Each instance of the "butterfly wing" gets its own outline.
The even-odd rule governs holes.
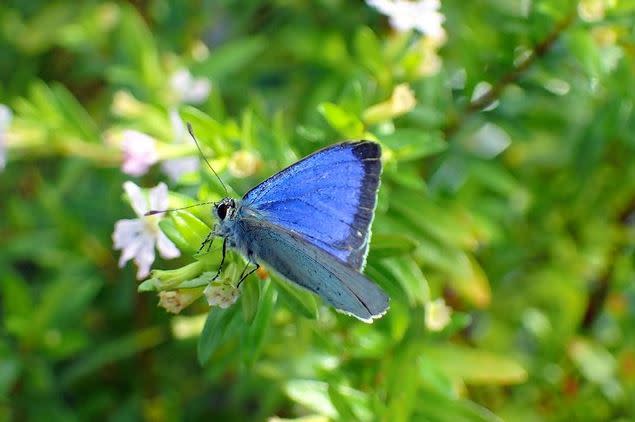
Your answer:
[[[241,239],[248,250],[290,281],[316,294],[340,311],[370,323],[374,319],[382,316],[388,310],[389,298],[380,288],[356,270],[334,258],[327,252],[306,240],[303,236],[253,216],[240,219],[238,223]]]
[[[337,144],[318,151],[276,174],[251,190],[243,197],[243,204],[257,211],[265,220],[288,230],[302,235],[305,239],[354,269],[361,270],[364,266],[369,244],[369,232],[375,208],[381,168],[381,148],[376,142],[358,141]]]

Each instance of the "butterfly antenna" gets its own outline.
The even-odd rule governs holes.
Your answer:
[[[221,184],[224,190],[226,195],[228,195],[228,190],[226,186],[223,182],[222,180],[213,168],[210,163],[207,159],[202,150],[194,134],[191,124],[188,121],[186,124],[188,132],[194,141],[197,147],[200,154],[207,164],[210,169],[214,174],[217,178]]]
[[[158,214],[165,213],[182,210],[205,205],[212,204],[215,202],[213,201],[208,201],[210,202],[205,202],[192,205],[178,208],[161,210],[151,210],[145,213],[144,212],[144,216],[149,216]]]

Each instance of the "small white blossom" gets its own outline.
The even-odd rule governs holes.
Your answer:
[[[237,300],[240,294],[239,289],[228,283],[211,283],[206,287],[204,291],[207,301],[210,306],[218,306],[223,309],[225,309],[234,304]]]
[[[433,331],[441,331],[447,326],[451,318],[452,309],[445,304],[445,301],[442,297],[427,303],[425,309],[425,324],[428,330]]]
[[[166,175],[173,181],[178,181],[182,175],[196,171],[199,167],[200,161],[198,157],[185,157],[166,160],[161,164],[161,168]],[[169,117],[172,125],[174,136],[173,144],[189,143],[193,144],[193,140],[189,137],[184,123],[177,111],[173,109],[169,113]]]
[[[211,90],[211,82],[205,78],[194,78],[188,69],[182,68],[173,74],[170,79],[170,85],[173,92],[178,98],[179,102],[190,103],[196,104],[201,103],[207,99]]]
[[[168,205],[167,187],[163,182],[149,190],[146,197],[139,186],[127,180],[124,184],[124,189],[130,200],[131,205],[138,218],[134,219],[123,219],[116,222],[113,235],[114,249],[122,251],[119,261],[119,266],[123,267],[127,261],[133,259],[138,268],[137,275],[138,280],[146,277],[155,258],[154,248],[157,247],[161,256],[167,259],[175,258],[181,255],[176,247],[159,228],[158,224],[161,218],[160,214],[148,216],[143,215],[150,210],[161,210],[166,209]]]
[[[4,169],[6,162],[6,156],[5,145],[6,141],[7,133],[9,127],[13,116],[11,110],[5,104],[0,104],[0,170]]]
[[[444,15],[439,11],[441,5],[439,0],[420,0],[416,1],[400,0],[366,0],[366,3],[388,17],[391,26],[396,30],[402,32],[406,32],[410,30],[416,30],[430,37],[441,40],[445,40],[446,35],[442,25],[445,19]]]
[[[156,147],[156,140],[149,136],[134,130],[125,130],[122,135],[121,148],[124,156],[123,158],[122,171],[127,174],[134,176],[140,176],[146,173],[150,167],[160,159]]]

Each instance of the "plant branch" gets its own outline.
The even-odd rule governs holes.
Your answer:
[[[443,131],[446,139],[452,137],[468,117],[475,113],[483,110],[498,100],[507,86],[518,81],[533,64],[539,59],[545,56],[551,49],[564,31],[574,22],[577,15],[576,9],[563,18],[555,27],[542,41],[538,43],[522,61],[507,73],[503,75],[499,81],[490,88],[487,92],[470,102],[459,117],[448,123]]]

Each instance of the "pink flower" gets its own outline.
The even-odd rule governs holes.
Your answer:
[[[140,176],[146,173],[150,167],[158,161],[159,157],[156,147],[156,141],[150,136],[134,130],[125,130],[123,133],[123,139],[121,143],[121,147],[123,151],[124,157],[122,167],[122,171],[127,174],[134,176]]]
[[[119,266],[123,267],[129,260],[133,259],[138,268],[137,275],[138,280],[144,278],[149,274],[150,268],[155,258],[155,245],[162,257],[168,259],[179,257],[181,253],[176,247],[159,228],[158,224],[161,218],[161,214],[149,216],[143,216],[148,210],[162,210],[167,208],[168,204],[167,187],[164,183],[160,183],[145,194],[142,192],[141,188],[132,182],[126,181],[123,186],[132,207],[138,218],[134,219],[123,219],[116,222],[113,235],[114,249],[122,251],[119,261]]]

